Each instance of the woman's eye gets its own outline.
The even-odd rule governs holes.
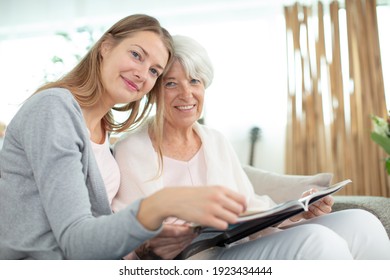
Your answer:
[[[172,88],[176,86],[176,83],[174,82],[167,82],[165,85],[165,87],[170,88]]]
[[[154,68],[151,68],[150,71],[154,77],[155,75],[157,78],[160,74],[159,71]]]
[[[138,60],[141,60],[141,57],[139,53],[135,51],[130,51],[131,55]]]
[[[193,84],[201,84],[201,81],[197,79],[191,79],[190,83]]]

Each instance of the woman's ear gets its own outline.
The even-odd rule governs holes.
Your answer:
[[[102,42],[100,49],[100,55],[103,57],[109,53],[112,48],[112,43],[108,40],[106,40]]]

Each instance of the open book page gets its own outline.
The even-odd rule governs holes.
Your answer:
[[[241,215],[238,219],[237,224],[230,225],[226,232],[235,227],[247,221],[258,220],[260,224],[262,221],[269,220],[279,219],[279,217],[292,217],[292,213],[296,213],[308,210],[309,205],[322,198],[328,195],[330,195],[338,191],[348,184],[352,182],[349,178],[345,180],[337,183],[328,187],[319,190],[309,195],[296,200],[292,200],[285,202],[279,204],[267,210],[260,211],[252,210],[247,211]],[[193,227],[198,229],[199,233],[205,231],[204,227],[197,225],[193,225]],[[210,228],[205,228],[207,232],[223,231]]]
[[[285,212],[283,211],[290,210],[303,209],[304,211],[308,210],[309,205],[322,198],[326,196],[334,193],[338,191],[346,185],[352,182],[350,179],[342,181],[326,188],[318,190],[318,191],[307,196],[301,198],[297,200],[292,200],[279,204],[272,208],[268,210],[262,211],[255,211],[251,210],[241,214],[238,220],[238,223],[256,219],[263,217],[272,216],[278,213]]]
[[[338,191],[346,185],[352,182],[349,178],[345,180],[340,182],[326,188],[319,190],[316,192],[304,197],[299,199],[305,211],[309,211],[308,210],[309,205],[322,198],[326,196],[334,193]]]
[[[227,230],[218,230],[214,228],[198,226],[196,228],[200,234],[195,240],[176,257],[176,259],[185,259],[205,249],[216,246],[225,246],[226,244],[230,244],[259,231],[269,227],[275,226],[288,219],[308,209],[308,206],[318,200],[326,196],[336,192],[351,182],[352,181],[348,179],[316,192],[300,199],[288,201],[277,205],[269,210],[261,211],[253,213],[248,213],[238,218],[238,223],[230,225]]]

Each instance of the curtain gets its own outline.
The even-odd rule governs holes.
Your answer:
[[[384,160],[387,155],[369,138],[372,130],[371,114],[386,118],[387,112],[381,62],[375,0],[346,0],[341,5],[337,0],[326,5],[320,2],[311,5],[295,4],[284,8],[286,32],[288,71],[288,108],[286,140],[286,174],[312,174],[322,172],[333,172],[334,182],[349,178],[353,181],[352,185],[346,187],[340,194],[351,195],[373,195],[390,197],[389,178],[385,170]]]

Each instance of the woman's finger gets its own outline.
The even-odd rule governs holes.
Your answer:
[[[158,236],[159,237],[178,237],[187,235],[191,235],[194,233],[193,232],[192,228],[188,225],[167,224],[164,224],[163,229]]]
[[[325,197],[321,200],[324,202],[324,203],[330,206],[333,206],[334,202],[334,200],[333,196],[329,195]]]

